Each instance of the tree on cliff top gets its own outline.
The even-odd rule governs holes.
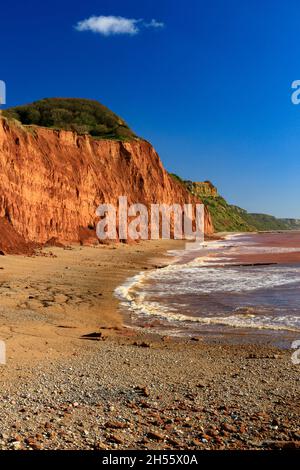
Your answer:
[[[79,134],[88,134],[96,138],[101,138],[123,140],[129,140],[137,137],[121,118],[97,101],[93,100],[70,98],[46,98],[26,105],[9,108],[2,112],[3,116],[16,119],[26,125],[37,125],[45,127],[75,131]]]

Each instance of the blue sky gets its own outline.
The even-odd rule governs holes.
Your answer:
[[[1,26],[0,32],[1,54],[0,79],[7,82],[7,106],[20,104],[51,96],[85,97],[99,100],[123,117],[137,133],[153,143],[167,168],[187,179],[212,181],[229,201],[252,211],[271,213],[278,216],[300,217],[300,107],[291,103],[291,83],[300,77],[300,0],[152,0],[87,0],[83,2],[66,0],[43,2],[35,0],[17,1],[2,3],[0,8]],[[93,16],[114,16],[140,21],[123,24],[120,34],[113,34],[116,23],[99,21],[80,23]]]

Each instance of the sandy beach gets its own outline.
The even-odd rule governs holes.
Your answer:
[[[93,247],[72,246],[64,248],[56,247],[46,248],[40,251],[34,256],[3,256],[0,260],[0,294],[1,298],[0,311],[1,319],[0,338],[6,342],[10,370],[36,360],[41,361],[46,358],[57,357],[70,353],[74,341],[74,348],[82,346],[81,336],[103,330],[107,336],[116,331],[122,331],[123,322],[122,315],[118,310],[118,300],[113,294],[116,287],[130,277],[145,269],[149,269],[170,262],[170,257],[163,257],[168,249],[183,246],[183,242],[158,241],[135,244],[101,245]]]
[[[181,248],[184,242],[164,241],[154,241],[131,245],[84,247],[47,248],[34,257],[2,256],[0,262],[0,313],[1,317],[0,338],[7,343],[7,365],[1,366],[1,398],[4,405],[0,411],[0,449],[7,449],[293,449],[300,448],[299,413],[299,366],[291,363],[291,351],[265,345],[210,343],[203,337],[181,339],[151,333],[151,324],[144,330],[137,331],[124,326],[118,300],[113,295],[114,289],[128,278],[141,271],[167,264],[171,258],[165,255],[167,250]]]

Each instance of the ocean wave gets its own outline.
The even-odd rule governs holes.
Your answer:
[[[205,255],[195,257],[186,263],[178,262],[178,258],[183,260],[186,253],[177,254],[177,261],[163,268],[141,273],[129,279],[115,290],[115,295],[120,299],[122,306],[131,312],[137,317],[144,317],[155,316],[171,324],[222,325],[237,328],[248,328],[275,330],[300,331],[300,320],[299,311],[288,309],[274,309],[272,305],[262,307],[257,305],[240,305],[232,308],[230,312],[226,311],[216,314],[201,309],[201,295],[210,296],[220,295],[229,296],[239,295],[254,296],[261,291],[266,292],[276,288],[289,289],[292,293],[294,288],[299,289],[300,281],[300,267],[295,265],[279,266],[280,265],[248,267],[235,267],[230,264],[231,259],[218,252],[221,242],[211,242],[210,246],[214,245],[215,255],[208,253],[204,245]],[[194,316],[195,303],[199,299],[199,307]],[[222,263],[223,268],[217,267]]]
[[[138,315],[146,316],[150,317],[154,316],[171,323],[178,322],[186,324],[213,325],[228,326],[236,328],[252,328],[260,330],[264,329],[271,330],[300,331],[300,326],[299,317],[295,316],[292,316],[288,318],[286,316],[280,317],[256,316],[253,314],[244,314],[244,313],[226,316],[217,316],[209,317],[191,316],[172,311],[167,307],[157,302],[152,302],[137,300],[126,291],[122,304],[128,308],[132,312]],[[120,291],[116,294],[120,296]],[[122,299],[122,295],[118,298]]]

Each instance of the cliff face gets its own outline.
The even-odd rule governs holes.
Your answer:
[[[77,242],[89,236],[90,227],[94,226],[96,221],[95,211],[99,204],[104,202],[116,204],[120,195],[127,195],[129,204],[138,202],[146,204],[155,203],[179,203],[199,201],[180,184],[173,180],[164,169],[158,155],[150,144],[142,140],[134,140],[126,143],[112,140],[94,140],[87,136],[80,136],[70,131],[57,131],[40,127],[24,127],[16,123],[0,118],[0,216],[3,222],[8,222],[15,232],[29,242],[44,243],[54,238],[63,242]],[[207,234],[213,231],[211,220],[206,210],[205,230]]]

